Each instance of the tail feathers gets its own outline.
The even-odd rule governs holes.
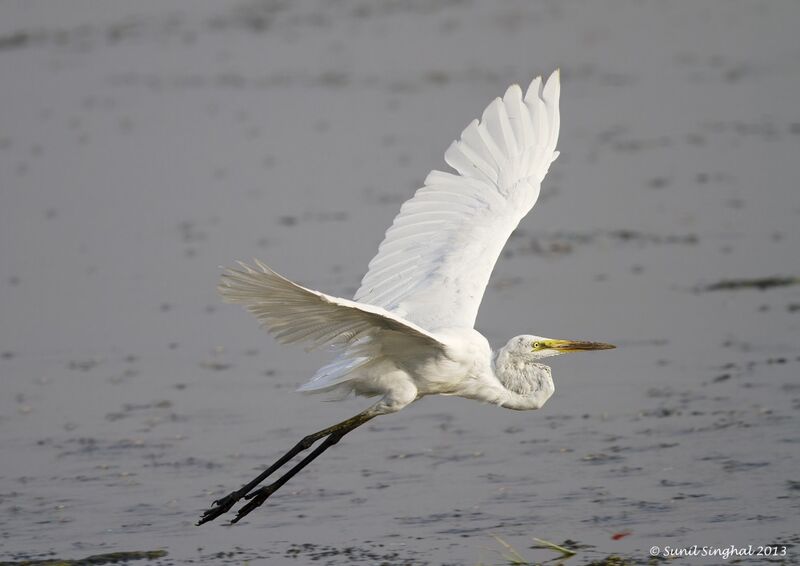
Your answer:
[[[298,388],[297,391],[304,392],[319,392],[328,391],[335,387],[339,386],[353,378],[353,373],[369,364],[373,359],[369,357],[356,357],[354,358],[342,356],[319,369],[309,381]]]

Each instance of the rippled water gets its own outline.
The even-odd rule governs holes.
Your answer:
[[[500,564],[501,537],[530,561],[557,557],[553,550],[532,549],[534,536],[578,550],[567,564],[584,564],[616,554],[644,563],[651,547],[798,544],[799,285],[800,199],[798,180],[800,59],[795,38],[800,9],[794,2],[625,2],[481,3],[460,0],[368,2],[3,3],[0,14],[0,560],[78,558],[115,552],[165,550],[148,563]],[[540,203],[511,239],[487,293],[477,326],[496,345],[521,332],[617,343],[617,351],[555,359],[556,394],[542,411],[516,413],[457,399],[427,399],[354,432],[238,526],[193,524],[210,501],[248,480],[305,434],[357,413],[364,400],[329,403],[292,392],[325,358],[274,344],[243,311],[220,304],[214,290],[221,265],[256,256],[311,287],[350,297],[389,222],[464,125],[511,82],[525,82],[562,67],[562,156],[551,168]],[[730,563],[718,558],[695,558],[690,563]],[[798,563],[796,545],[781,561]]]

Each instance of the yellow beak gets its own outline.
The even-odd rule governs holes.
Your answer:
[[[616,347],[610,344],[598,342],[561,340],[548,340],[544,342],[544,347],[562,352],[570,352],[596,350],[602,350],[613,349]]]

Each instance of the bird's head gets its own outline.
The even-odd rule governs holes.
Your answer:
[[[584,341],[578,341],[554,339],[532,335],[523,335],[512,338],[505,347],[506,350],[529,359],[533,360],[556,356],[568,353],[595,350],[604,350],[616,348],[615,346],[607,343]]]

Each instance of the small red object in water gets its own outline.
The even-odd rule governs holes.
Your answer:
[[[612,540],[619,540],[623,538],[632,534],[632,532],[630,531],[623,531],[615,533],[611,536]]]

